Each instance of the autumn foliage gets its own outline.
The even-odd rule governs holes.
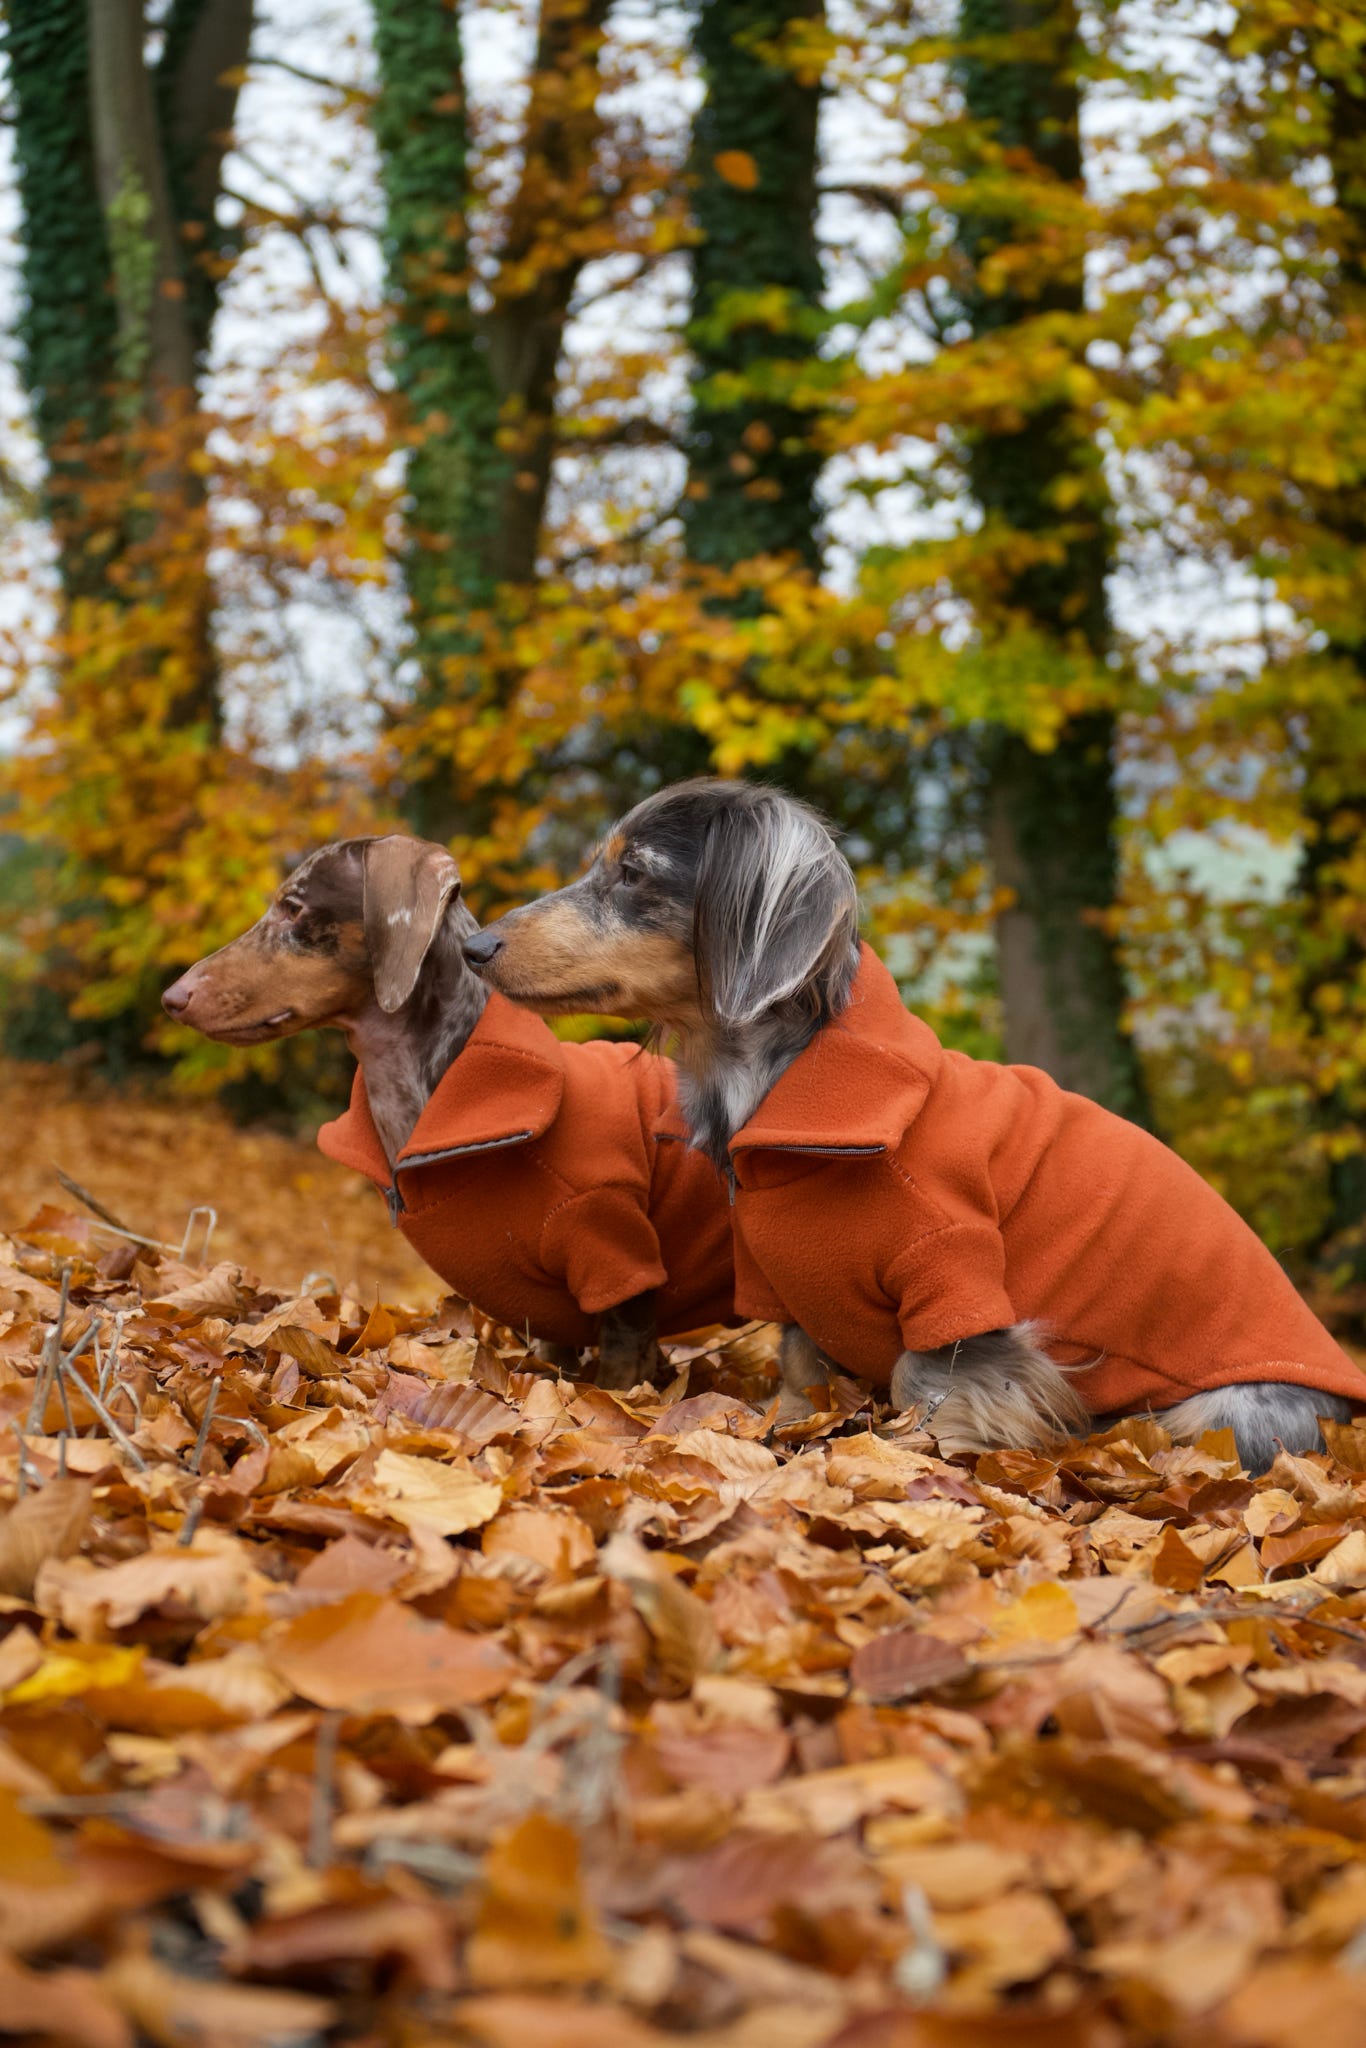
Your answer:
[[[0,1245],[0,1594],[0,1912],[4,2027],[34,2041],[125,2048],[137,2041],[398,2038],[525,2048],[702,2041],[709,2048],[1121,2047],[1352,2048],[1366,2020],[1360,1968],[1366,1434],[1330,1424],[1328,1454],[1280,1458],[1261,1482],[1242,1477],[1226,1437],[1179,1449],[1141,1419],[1056,1455],[1005,1453],[950,1462],[843,1381],[833,1410],[773,1439],[772,1337],[757,1329],[671,1348],[669,1385],[618,1396],[551,1376],[512,1338],[452,1299],[427,1315],[327,1290],[266,1287],[232,1261],[205,1267],[50,1205]]]

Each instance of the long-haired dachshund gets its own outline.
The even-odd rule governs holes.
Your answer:
[[[1176,1439],[1230,1425],[1248,1467],[1320,1444],[1319,1415],[1346,1418],[1366,1383],[1244,1223],[1194,1171],[1151,1136],[1030,1068],[1001,1066],[948,1051],[904,1005],[888,972],[858,938],[856,882],[824,823],[807,807],[772,789],[718,781],[681,784],[648,799],[620,821],[583,880],[505,917],[466,942],[466,956],[497,990],[546,1014],[586,1008],[649,1019],[676,1042],[684,1134],[730,1178],[740,1310],[784,1321],[783,1374],[789,1398],[821,1380],[829,1360],[889,1390],[895,1407],[918,1410],[946,1448],[1025,1446],[1086,1430],[1096,1415],[1155,1410]]]
[[[657,1360],[655,1337],[734,1320],[731,1236],[724,1196],[705,1160],[653,1142],[653,1124],[676,1099],[673,1064],[630,1045],[562,1045],[541,1022],[492,993],[465,963],[461,948],[478,927],[461,899],[458,867],[444,847],[397,835],[344,841],[322,848],[294,869],[254,927],[180,976],[162,998],[168,1014],[229,1045],[256,1044],[324,1025],[343,1029],[359,1064],[350,1111],[318,1134],[322,1149],[368,1175],[386,1194],[395,1223],[450,1286],[499,1320],[564,1352],[596,1341],[598,1384],[625,1388],[648,1376]]]

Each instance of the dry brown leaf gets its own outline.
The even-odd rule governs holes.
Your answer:
[[[606,1943],[582,1891],[578,1840],[571,1829],[545,1815],[532,1813],[493,1845],[485,1862],[482,1894],[475,1928],[465,1957],[471,1983],[482,1989],[587,1985],[604,1977],[609,1959]]]
[[[959,1647],[910,1626],[892,1630],[859,1647],[850,1665],[851,1682],[872,1700],[879,1702],[913,1698],[952,1683],[966,1675],[971,1666]]]
[[[336,1604],[314,1609],[273,1632],[262,1644],[266,1663],[302,1698],[321,1706],[362,1714],[386,1713],[420,1726],[444,1712],[492,1698],[503,1690],[516,1668],[505,1652],[492,1641],[423,1620],[394,1598],[361,1591]]]
[[[24,2035],[35,2041],[55,2040],[67,2048],[133,2048],[133,2032],[100,1976],[84,1970],[66,1969],[36,1972],[0,1953],[0,2033]]]
[[[24,1598],[32,1594],[39,1567],[50,1559],[66,1559],[78,1548],[90,1517],[94,1489],[87,1480],[73,1477],[49,1479],[38,1492],[30,1493],[0,1517],[0,1592]]]
[[[497,1513],[503,1498],[501,1486],[479,1475],[467,1460],[440,1462],[435,1459],[416,1457],[387,1449],[379,1454],[370,1479],[351,1494],[357,1502],[377,1507],[390,1518],[410,1528],[420,1524],[443,1535],[457,1535],[484,1525]]]
[[[264,1587],[245,1553],[230,1539],[202,1530],[191,1547],[167,1541],[142,1556],[100,1568],[81,1556],[40,1566],[35,1597],[43,1610],[56,1616],[74,1633],[89,1640],[105,1629],[121,1629],[153,1610],[171,1607],[209,1621],[243,1612]]]
[[[626,1584],[634,1604],[652,1637],[662,1685],[668,1691],[684,1692],[716,1660],[718,1649],[715,1625],[705,1604],[681,1586],[658,1557],[633,1539],[618,1534],[601,1554],[602,1571]]]
[[[504,1509],[484,1530],[481,1547],[486,1558],[513,1556],[525,1558],[543,1566],[558,1578],[569,1578],[596,1562],[597,1548],[590,1528],[576,1513],[564,1508],[515,1505]]]
[[[184,1285],[162,1294],[147,1304],[151,1309],[169,1309],[201,1316],[237,1316],[243,1304],[244,1277],[241,1267],[231,1262],[221,1262],[202,1275]]]
[[[302,2048],[334,2019],[335,2008],[330,2000],[294,1990],[235,1985],[176,1975],[145,1956],[122,1957],[104,1973],[103,1987],[113,2002],[160,2048],[193,2048],[193,2044],[209,2043],[218,2048],[259,2048],[263,2040],[287,2048],[295,2041]]]
[[[504,1992],[460,1999],[452,2009],[452,2016],[471,2048],[667,2048],[669,2037],[630,2013],[595,2003],[576,2004],[559,1997]]]

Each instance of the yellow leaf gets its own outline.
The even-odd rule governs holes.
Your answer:
[[[1070,1592],[1060,1583],[1049,1581],[1035,1585],[1005,1607],[995,1619],[991,1630],[993,1646],[998,1653],[1010,1653],[1035,1645],[1057,1643],[1077,1633],[1080,1625],[1076,1605]]]
[[[10,1690],[6,1697],[6,1704],[19,1705],[74,1697],[89,1691],[123,1685],[134,1679],[145,1653],[142,1647],[88,1646],[73,1644],[46,1658],[38,1670]]]

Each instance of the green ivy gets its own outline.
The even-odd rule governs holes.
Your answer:
[[[700,236],[695,252],[690,340],[694,358],[693,408],[686,441],[690,494],[684,519],[692,558],[722,569],[762,553],[791,551],[813,566],[819,559],[814,493],[822,459],[811,443],[811,415],[783,398],[793,367],[811,359],[823,280],[815,233],[817,124],[821,91],[775,57],[773,46],[792,20],[819,18],[822,0],[699,0],[693,40],[708,91],[694,127],[692,166],[695,217]],[[724,173],[732,153],[748,161],[739,183]]]
[[[82,446],[104,434],[110,422],[110,398],[117,376],[117,316],[110,282],[112,265],[97,187],[88,100],[86,0],[8,0],[2,41],[10,72],[19,182],[25,218],[23,269],[24,301],[19,318],[22,373],[50,467],[46,505],[60,533],[81,534]],[[98,586],[101,575],[99,556],[82,545],[64,549],[63,574],[73,592]]]
[[[469,149],[460,25],[455,0],[374,0],[375,41],[381,84],[373,116],[386,202],[386,248],[394,308],[390,347],[393,374],[421,436],[409,466],[410,538],[406,566],[419,654],[429,690],[441,695],[450,680],[448,665],[460,656],[462,614],[492,596],[486,557],[505,460],[497,448],[498,403],[486,348],[470,304],[466,218]]]

